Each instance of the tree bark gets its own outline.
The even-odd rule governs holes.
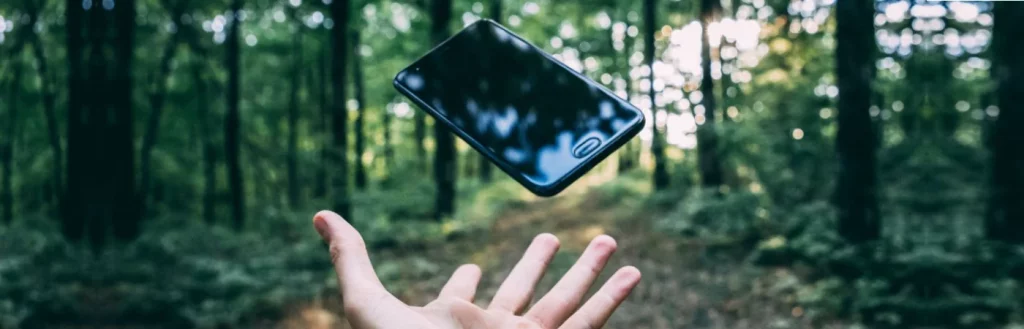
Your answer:
[[[835,200],[839,213],[838,232],[847,242],[856,244],[877,239],[881,233],[876,192],[876,142],[869,110],[872,93],[870,85],[875,76],[874,54],[875,46],[873,19],[875,12],[872,1],[862,0],[858,1],[838,1],[836,5],[836,75],[839,92],[836,145],[836,150],[839,160],[839,170]]]
[[[105,144],[111,147],[109,160],[114,161],[107,167],[111,178],[111,189],[108,213],[112,214],[113,234],[119,241],[129,241],[135,239],[140,233],[141,200],[136,192],[135,174],[134,131],[133,103],[134,83],[132,75],[136,18],[136,0],[120,0],[114,8],[116,30],[113,42],[115,46],[114,57],[114,79],[112,100],[115,118],[108,120],[106,132],[110,134],[110,140]]]
[[[332,31],[332,47],[333,51],[331,80],[333,85],[332,124],[333,139],[332,150],[332,165],[333,204],[334,210],[347,220],[352,221],[348,185],[348,179],[349,175],[347,153],[347,127],[348,119],[347,115],[346,68],[348,61],[348,41],[350,13],[350,5],[349,0],[336,0],[331,3],[331,12],[335,25]]]
[[[613,70],[620,73],[622,77],[626,82],[626,92],[625,99],[628,103],[631,99],[632,87],[632,79],[630,75],[631,66],[629,62],[629,58],[632,52],[632,38],[624,32],[623,49],[621,53],[615,51],[614,29],[610,28],[608,33],[610,50],[613,52]],[[634,154],[635,141],[628,141],[619,152],[618,161],[618,173],[621,174],[633,169],[637,158]],[[630,25],[628,21],[628,9],[623,10],[620,18],[625,22],[625,31],[627,31]]]
[[[704,110],[705,122],[697,131],[698,142],[699,168],[701,173],[703,186],[711,188],[718,188],[723,182],[722,166],[718,146],[717,130],[716,123],[717,119],[716,112],[717,107],[715,95],[714,80],[712,74],[712,64],[709,26],[714,20],[720,8],[720,2],[716,0],[701,0],[702,42],[701,55],[702,77],[701,87],[702,103]]]
[[[232,0],[230,7],[231,16],[229,32],[226,38],[226,65],[228,73],[228,83],[226,95],[227,107],[224,130],[225,134],[225,152],[229,185],[233,227],[237,230],[241,230],[244,226],[245,213],[244,188],[242,171],[240,165],[240,128],[241,124],[239,104],[240,90],[240,68],[239,29],[241,22],[237,18],[239,13],[243,6],[243,0]]]
[[[455,208],[455,184],[457,163],[455,157],[455,142],[453,134],[442,125],[434,123],[434,135],[436,146],[434,166],[434,172],[437,191],[435,206],[435,220],[440,220],[454,212]],[[452,0],[433,0],[431,4],[431,12],[432,22],[431,33],[433,44],[438,45],[447,39],[450,35],[450,23],[452,16]]]
[[[993,10],[994,20],[992,48],[995,56],[991,69],[991,75],[997,84],[997,105],[1000,112],[991,132],[992,166],[992,194],[989,207],[986,229],[989,238],[1010,243],[1024,243],[1024,237],[1021,233],[1024,228],[1024,153],[1020,150],[1024,142],[1024,107],[1018,98],[1024,91],[1024,62],[1020,61],[1024,53],[1024,43],[1019,42],[1024,36],[1024,5],[996,2]]]
[[[83,174],[87,165],[87,156],[93,135],[89,134],[85,120],[89,111],[85,95],[83,58],[85,42],[83,35],[85,25],[83,20],[85,12],[82,8],[80,1],[72,0],[65,0],[66,34],[66,39],[68,74],[67,87],[68,91],[67,134],[67,183],[61,217],[62,231],[65,237],[72,241],[78,241],[84,238],[85,223],[87,219],[83,192],[87,187],[87,182]]]
[[[0,204],[3,208],[3,212],[0,215],[0,219],[4,223],[9,224],[13,222],[13,194],[12,190],[14,142],[16,136],[15,132],[19,118],[18,98],[21,85],[22,68],[21,63],[15,62],[13,70],[13,77],[11,81],[9,95],[6,104],[0,103],[7,106],[7,123],[4,128],[5,134],[2,145],[0,143],[0,166],[2,166],[0,181]]]
[[[47,134],[50,147],[53,153],[52,162],[52,179],[58,192],[63,184],[62,171],[63,173],[63,153],[61,145],[59,129],[58,123],[56,115],[55,104],[56,95],[54,78],[49,73],[47,58],[41,41],[36,34],[31,40],[33,52],[37,62],[37,71],[42,83],[41,89],[44,114],[48,129]],[[61,199],[58,194],[57,199],[58,208],[60,209]]]
[[[366,189],[367,179],[363,160],[363,156],[365,152],[365,139],[364,124],[366,113],[365,81],[361,56],[359,52],[360,42],[360,31],[356,29],[352,29],[352,59],[353,81],[355,97],[358,106],[354,129],[355,139],[355,148],[354,171],[355,187],[360,190]]]
[[[216,147],[212,137],[210,121],[213,114],[209,108],[209,100],[207,92],[208,85],[202,74],[203,73],[202,56],[192,67],[192,77],[195,84],[196,99],[197,120],[199,135],[202,145],[203,170],[204,182],[202,200],[202,215],[205,223],[212,225],[216,222]]]
[[[656,0],[644,0],[643,6],[645,26],[644,37],[644,59],[649,69],[650,73],[648,77],[649,85],[648,96],[650,100],[650,108],[653,119],[652,131],[653,133],[651,150],[653,154],[654,162],[655,166],[653,176],[653,184],[656,190],[662,190],[667,188],[670,184],[670,180],[666,165],[664,140],[658,128],[657,116],[656,93],[654,86],[654,78],[655,34],[657,30],[656,13]]]
[[[329,92],[331,84],[327,76],[327,72],[329,72],[331,67],[329,57],[331,50],[325,43],[320,59],[319,66],[316,70],[319,84],[317,86],[320,110],[319,117],[319,132],[322,143],[320,150],[320,161],[317,167],[317,174],[316,185],[314,191],[314,196],[322,198],[327,196],[328,183],[330,179],[327,169],[330,159],[329,153],[330,149],[330,139],[329,116],[330,112],[329,97]]]
[[[300,200],[300,178],[298,172],[298,137],[299,105],[299,96],[302,72],[303,59],[302,52],[302,33],[303,25],[297,13],[293,11],[294,24],[296,31],[293,36],[292,55],[293,59],[292,76],[288,113],[287,162],[287,172],[288,180],[287,191],[288,203],[290,207],[298,207]]]

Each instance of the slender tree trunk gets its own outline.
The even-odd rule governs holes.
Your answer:
[[[15,132],[17,126],[19,110],[18,100],[21,84],[22,67],[20,62],[15,62],[14,65],[13,79],[11,80],[10,91],[6,104],[1,104],[7,106],[7,123],[4,128],[5,134],[2,145],[0,143],[0,165],[2,165],[0,172],[2,185],[0,185],[0,204],[3,208],[3,212],[0,215],[0,219],[4,223],[9,224],[13,222],[13,204],[12,182],[13,174],[12,174]]]
[[[62,176],[63,168],[63,153],[61,145],[58,121],[56,115],[55,104],[56,94],[53,77],[49,73],[47,58],[44,51],[41,40],[37,36],[33,36],[32,41],[32,47],[37,63],[37,71],[42,83],[42,99],[44,114],[48,129],[47,134],[50,147],[53,153],[52,162],[52,179],[59,192],[63,182]],[[57,199],[58,208],[60,208],[61,199],[58,194]]]
[[[417,161],[417,170],[426,171],[427,165],[427,152],[425,146],[426,138],[427,118],[427,114],[423,113],[415,113],[414,118],[414,138]]]
[[[65,0],[66,33],[66,39],[68,74],[67,86],[68,92],[67,131],[67,185],[63,197],[65,201],[61,210],[62,232],[66,238],[72,241],[79,241],[84,238],[86,217],[83,191],[88,187],[83,173],[87,164],[86,158],[93,136],[88,133],[85,119],[89,110],[84,92],[85,85],[83,83],[85,79],[83,66],[85,41],[83,35],[85,26],[83,19],[85,12],[82,8],[81,1],[71,0]]]
[[[111,154],[110,160],[115,161],[108,167],[113,191],[110,195],[109,211],[112,215],[114,237],[121,241],[129,241],[135,239],[140,233],[141,200],[136,192],[135,170],[133,102],[134,83],[132,74],[136,17],[136,0],[120,0],[114,9],[116,28],[114,40],[115,48],[115,63],[114,88],[117,92],[113,96],[113,106],[116,117],[107,122],[111,139],[108,143]]]
[[[303,62],[302,49],[302,24],[297,13],[293,13],[296,31],[293,37],[292,54],[293,59],[292,76],[288,114],[288,147],[287,169],[288,183],[287,188],[288,192],[288,204],[292,207],[298,207],[300,200],[300,180],[298,172],[298,137],[299,105],[299,96]]]
[[[659,130],[658,126],[657,117],[656,92],[654,88],[654,77],[655,37],[657,23],[656,20],[656,0],[644,0],[643,6],[645,24],[644,39],[644,59],[649,69],[650,73],[648,77],[649,85],[648,95],[650,100],[650,107],[653,120],[653,126],[652,151],[655,164],[653,179],[654,186],[656,190],[663,190],[669,186],[670,180],[667,170],[664,148],[664,140]]]
[[[836,5],[836,74],[839,91],[838,114],[838,129],[836,139],[836,149],[839,160],[839,175],[837,184],[836,201],[839,212],[839,234],[850,243],[858,243],[878,239],[880,232],[880,225],[876,195],[876,153],[877,142],[874,137],[869,110],[872,91],[870,85],[875,76],[874,55],[875,43],[873,30],[873,19],[875,12],[872,1],[838,1]]]
[[[631,43],[631,38],[625,32],[623,43],[624,45],[622,53],[615,51],[615,46],[614,29],[610,28],[608,33],[609,41],[609,46],[613,53],[612,57],[613,63],[612,67],[615,72],[625,72],[622,76],[626,82],[626,93],[625,100],[630,101],[632,85],[632,80],[629,73],[630,69],[629,59],[632,50]],[[622,174],[634,168],[636,158],[634,156],[634,142],[631,141],[626,143],[619,152],[618,161],[618,172]],[[620,18],[626,23],[626,32],[629,26],[626,13],[630,10],[627,9],[622,11],[623,13]]]
[[[480,181],[484,183],[488,183],[492,180],[493,172],[493,165],[487,157],[480,154],[478,155],[479,177]],[[503,22],[503,0],[491,0],[489,13],[492,20],[499,23],[499,24]]]
[[[1021,150],[1024,143],[1024,107],[1018,97],[1024,93],[1024,64],[1021,60],[1024,55],[1024,45],[1021,41],[1024,37],[1024,5],[998,2],[993,10],[995,20],[993,28],[993,40],[992,44],[995,59],[991,68],[991,75],[997,84],[997,103],[999,114],[991,133],[992,165],[992,197],[990,202],[987,229],[989,238],[1012,243],[1024,243],[1024,237],[1021,233],[1024,228],[1024,154]]]
[[[216,147],[212,137],[210,121],[211,121],[212,114],[209,108],[209,100],[207,90],[208,85],[203,76],[203,67],[201,57],[196,59],[196,63],[192,66],[192,76],[194,83],[196,95],[195,95],[199,136],[202,146],[203,169],[204,183],[202,201],[202,215],[205,223],[212,225],[216,222]]]
[[[141,154],[140,174],[141,178],[140,191],[141,196],[140,200],[144,215],[149,212],[152,173],[151,166],[151,160],[152,152],[157,143],[164,104],[166,96],[171,68],[171,64],[179,44],[181,33],[173,33],[164,48],[156,77],[156,84],[149,95],[150,114],[146,126],[140,150]],[[180,19],[184,10],[180,8],[167,8],[176,25],[182,28],[185,24],[181,24]]]
[[[241,126],[239,109],[240,85],[240,68],[239,29],[241,22],[237,18],[243,6],[242,0],[232,0],[230,8],[231,15],[229,31],[226,40],[226,66],[228,71],[227,110],[225,121],[225,151],[230,193],[230,199],[232,214],[232,224],[236,230],[241,230],[244,225],[245,213],[244,188],[242,171],[240,165],[240,126]]]
[[[383,127],[383,160],[385,172],[389,173],[388,177],[390,177],[390,173],[394,162],[394,152],[391,128],[392,130],[392,114],[387,110],[381,112],[381,123]]]
[[[701,0],[702,38],[701,61],[703,75],[700,89],[703,96],[702,103],[704,109],[705,123],[697,131],[698,141],[699,166],[702,178],[702,185],[706,187],[715,188],[719,187],[723,182],[722,166],[719,154],[716,122],[717,118],[716,113],[717,107],[715,94],[714,81],[711,68],[712,64],[710,37],[709,27],[719,10],[720,3],[716,0]]]
[[[453,134],[441,124],[434,124],[434,133],[436,148],[434,167],[434,172],[437,189],[435,208],[435,220],[439,220],[453,213],[455,209],[455,184],[457,163],[455,157],[455,142]],[[431,10],[432,24],[431,33],[433,44],[438,45],[450,36],[450,24],[452,16],[452,0],[433,0],[431,4]]]
[[[348,60],[348,43],[350,12],[350,5],[349,0],[335,0],[331,5],[331,12],[335,25],[331,32],[332,36],[333,61],[331,78],[333,86],[332,123],[333,140],[332,149],[332,165],[333,204],[334,210],[347,220],[352,221],[349,196],[348,181],[349,173],[348,168],[347,149],[348,143],[347,136],[348,132],[347,128],[348,120],[347,114],[346,67]]]
[[[355,96],[358,107],[354,130],[355,138],[355,157],[354,161],[355,187],[360,190],[364,190],[367,184],[367,179],[363,160],[363,156],[365,152],[365,140],[364,123],[367,109],[366,102],[362,59],[359,50],[361,45],[360,40],[360,31],[356,29],[352,29],[352,60],[353,80]]]
[[[331,66],[329,60],[331,49],[325,42],[321,56],[319,66],[316,70],[318,79],[317,91],[318,91],[320,111],[319,116],[319,131],[321,139],[323,143],[320,149],[320,160],[317,167],[317,176],[314,194],[317,197],[322,198],[327,196],[328,182],[330,181],[327,169],[330,159],[329,155],[330,145],[330,129],[328,124],[330,111],[329,99],[330,82],[327,76]]]

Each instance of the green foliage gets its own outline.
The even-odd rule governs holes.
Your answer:
[[[175,327],[215,328],[225,326],[239,327],[262,318],[273,318],[296,301],[308,300],[323,293],[329,282],[334,280],[322,244],[312,231],[304,240],[290,241],[273,235],[239,234],[223,228],[201,225],[192,221],[167,219],[155,222],[137,242],[95,254],[64,241],[52,227],[35,227],[17,226],[0,230],[0,253],[16,256],[4,259],[0,266],[0,300],[2,328],[34,327],[59,324],[50,321],[74,321],[80,323],[117,319],[122,323],[157,321]]]
[[[720,191],[704,189],[692,189],[689,194],[678,203],[678,207],[667,215],[657,223],[659,228],[679,234],[686,237],[698,237],[709,241],[728,242],[735,239],[744,240],[756,234],[756,225],[766,217],[766,210],[761,207],[761,199],[756,195],[749,192],[741,192],[721,193]]]

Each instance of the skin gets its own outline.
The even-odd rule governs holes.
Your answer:
[[[500,287],[486,309],[472,303],[482,274],[478,266],[470,264],[460,266],[442,289],[437,299],[422,307],[407,305],[389,293],[374,272],[364,240],[356,230],[337,214],[329,211],[321,211],[313,217],[314,226],[323,239],[329,243],[331,258],[337,274],[346,316],[354,329],[406,329],[413,328],[436,329],[597,329],[603,327],[607,320],[640,281],[642,274],[633,266],[622,267],[588,300],[580,306],[584,296],[605,266],[616,248],[616,240],[604,235],[594,238],[579,259],[552,289],[527,310],[536,286],[559,247],[559,240],[553,235],[545,233],[536,237]]]

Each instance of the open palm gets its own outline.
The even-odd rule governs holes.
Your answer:
[[[329,211],[321,211],[314,216],[314,225],[319,233],[330,245],[331,258],[338,276],[345,312],[351,325],[356,329],[566,329],[600,329],[613,312],[639,282],[641,272],[630,266],[620,268],[583,306],[579,306],[584,296],[605,266],[617,246],[613,238],[603,235],[593,239],[580,258],[550,291],[524,313],[536,286],[559,247],[559,240],[551,234],[542,234],[536,237],[503,283],[486,309],[476,306],[473,301],[481,275],[480,269],[474,265],[463,265],[456,270],[441,291],[437,299],[422,307],[407,305],[389,293],[382,284],[373,269],[364,240],[357,231],[337,214]]]

